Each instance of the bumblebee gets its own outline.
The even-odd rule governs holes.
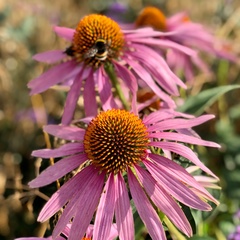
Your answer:
[[[87,58],[95,57],[97,60],[104,61],[107,57],[109,53],[110,41],[107,42],[106,40],[102,39],[98,39],[95,43],[93,47],[88,50],[84,55],[85,60]]]

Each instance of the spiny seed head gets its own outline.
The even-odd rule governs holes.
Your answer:
[[[139,162],[145,157],[149,142],[147,129],[140,118],[129,111],[112,109],[105,112],[101,112],[97,117],[93,119],[87,127],[84,139],[84,145],[86,154],[93,165],[100,169],[100,171],[105,171],[109,173],[113,172],[114,174],[125,171],[128,168]]]
[[[74,33],[72,45],[66,51],[67,54],[74,57],[77,62],[83,62],[88,65],[92,66],[96,68],[106,61],[111,61],[111,60],[119,57],[122,49],[124,45],[124,37],[122,32],[119,26],[116,22],[109,18],[105,16],[96,14],[90,14],[92,15],[85,16],[79,23]]]
[[[145,7],[140,13],[137,18],[135,22],[135,25],[138,27],[145,27],[149,26],[154,28],[156,30],[165,31],[167,27],[166,20],[166,18],[164,14],[158,8],[149,6],[150,7]]]

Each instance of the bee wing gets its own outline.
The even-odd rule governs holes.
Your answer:
[[[85,53],[84,54],[84,58],[86,59],[87,58],[94,57],[98,51],[96,48],[92,48],[90,49]]]

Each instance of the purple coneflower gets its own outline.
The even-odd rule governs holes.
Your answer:
[[[97,87],[103,110],[114,108],[118,108],[112,92],[112,84],[118,93],[119,86],[123,85],[129,89],[132,94],[133,104],[136,97],[137,86],[137,80],[140,79],[147,85],[164,101],[171,107],[175,107],[175,103],[169,95],[179,95],[177,86],[186,87],[182,81],[171,71],[163,57],[152,48],[152,37],[162,35],[162,33],[155,31],[151,28],[128,30],[123,31],[115,21],[103,15],[91,14],[82,19],[75,30],[73,29],[61,27],[55,27],[54,31],[60,36],[71,42],[70,46],[65,51],[59,50],[55,50],[35,55],[34,59],[39,61],[58,64],[40,76],[32,80],[28,85],[31,90],[31,94],[40,93],[57,84],[66,84],[70,86],[61,123],[67,124],[71,121],[78,98],[81,93],[83,94],[84,104],[86,115],[90,116],[97,114],[97,104],[95,96],[95,86]],[[170,47],[182,51],[189,55],[196,54],[193,50],[172,42],[170,43],[155,39],[153,44],[163,48]],[[124,96],[117,94],[124,106]]]
[[[210,211],[211,207],[207,202],[208,200],[218,204],[218,201],[181,166],[163,155],[164,151],[170,152],[193,163],[208,174],[216,177],[198,158],[192,150],[183,144],[193,144],[219,148],[218,144],[180,133],[185,130],[207,121],[214,116],[208,115],[190,119],[184,119],[183,114],[172,111],[160,110],[149,115],[142,120],[136,115],[125,110],[112,109],[99,114],[89,122],[85,130],[77,126],[49,125],[44,127],[44,131],[68,142],[56,149],[46,149],[34,151],[32,155],[36,157],[47,158],[63,158],[45,170],[35,179],[29,183],[30,187],[35,188],[41,187],[51,183],[77,168],[79,172],[65,183],[48,201],[40,213],[37,221],[45,221],[55,214],[65,205],[63,212],[53,231],[53,237],[58,236],[71,219],[72,223],[69,239],[81,239],[86,231],[90,221],[94,221],[93,239],[100,239],[105,240],[109,234],[114,216],[117,227],[119,238],[125,240],[134,239],[134,225],[128,190],[128,186],[132,199],[141,218],[152,238],[157,240],[166,239],[161,220],[155,210],[155,206],[164,214],[184,233],[188,236],[192,236],[192,230],[187,218],[178,204],[178,201],[192,208],[204,211]],[[193,191],[197,189],[197,194]]]
[[[237,61],[237,58],[227,50],[226,44],[225,44],[214,36],[212,32],[202,25],[197,23],[191,22],[189,16],[184,12],[178,13],[168,18],[161,12],[158,8],[149,6],[143,9],[140,13],[138,17],[135,22],[135,27],[143,27],[150,26],[157,30],[164,32],[165,34],[163,37],[165,41],[171,41],[182,45],[199,50],[200,52],[204,52],[218,57],[233,61]],[[184,71],[184,75],[187,81],[192,81],[194,76],[193,71],[193,65],[194,65],[206,74],[210,72],[207,65],[204,62],[198,55],[187,55],[183,52],[176,49],[172,49],[167,51],[167,61],[170,67],[176,72],[180,70]]]

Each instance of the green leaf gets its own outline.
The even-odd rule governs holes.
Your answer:
[[[198,115],[201,115],[205,110],[206,109],[210,106],[222,95],[230,91],[240,88],[240,85],[229,85],[225,86],[221,86],[210,89],[205,90],[199,93],[198,95],[189,97],[185,102],[184,105],[181,106],[177,109],[182,112]]]

